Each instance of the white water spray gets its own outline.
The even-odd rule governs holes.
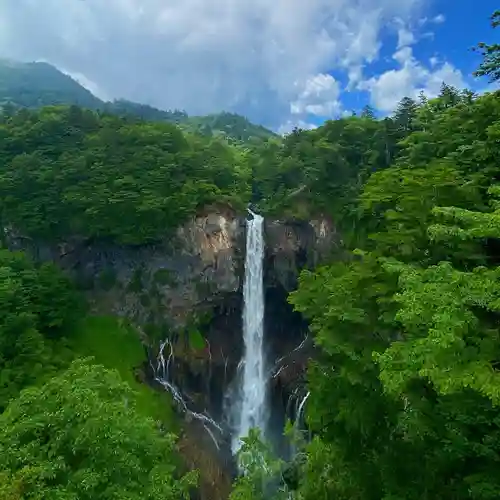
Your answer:
[[[265,369],[264,340],[264,297],[263,274],[264,247],[263,228],[263,217],[250,211],[253,218],[247,222],[244,294],[243,327],[244,350],[243,365],[243,375],[239,395],[240,399],[237,406],[237,427],[232,443],[233,454],[237,452],[241,445],[241,438],[247,436],[251,428],[260,428],[261,436],[265,438],[267,418],[267,384],[268,374]]]

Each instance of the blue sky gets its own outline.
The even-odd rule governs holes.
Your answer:
[[[495,32],[489,27],[489,16],[498,6],[495,0],[128,0],[44,0],[44,9],[31,0],[0,0],[0,56],[29,61],[40,60],[48,61],[73,77],[103,99],[125,98],[167,109],[184,109],[191,115],[230,111],[245,115],[253,121],[283,132],[297,126],[312,127],[370,103],[380,115],[391,113],[399,100],[406,95],[416,96],[421,89],[431,97],[436,95],[443,80],[452,85],[483,91],[487,88],[487,81],[474,81],[471,75],[479,60],[469,49],[478,42],[500,40],[500,28]]]
[[[464,86],[479,92],[496,88],[496,85],[492,85],[484,78],[474,78],[473,74],[481,60],[481,56],[470,49],[480,41],[491,43],[500,41],[500,29],[491,29],[489,17],[498,5],[494,0],[456,0],[452,2],[448,0],[439,0],[427,3],[427,8],[409,23],[408,30],[414,36],[414,42],[410,44],[415,61],[430,69],[447,62],[460,72]],[[382,34],[379,58],[365,68],[364,75],[368,78],[376,78],[388,71],[396,69],[401,66],[392,58],[398,43],[398,34],[392,29],[385,29]],[[341,93],[342,109],[358,111],[367,104],[374,106],[379,115],[390,111],[377,109],[376,102],[372,102],[369,90],[356,90]],[[344,87],[348,81],[344,72],[336,70],[330,72]],[[311,123],[320,124],[324,118],[311,115],[307,117]]]

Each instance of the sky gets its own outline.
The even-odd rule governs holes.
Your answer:
[[[469,50],[480,41],[500,42],[500,29],[492,30],[488,18],[498,5],[496,0],[17,0],[0,0],[0,56],[26,61],[40,60],[49,62],[76,79],[99,97],[107,100],[123,98],[165,109],[182,109],[193,115],[229,111],[245,115],[252,121],[285,133],[295,127],[312,128],[327,120],[349,114],[369,103],[381,116],[391,113],[403,96],[416,97],[422,89],[430,98],[436,95],[442,82],[480,92],[496,88],[484,80],[471,76],[479,63],[478,55]]]

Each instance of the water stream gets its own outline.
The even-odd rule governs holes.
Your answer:
[[[240,382],[235,409],[236,427],[232,442],[232,450],[235,454],[241,446],[241,438],[247,436],[251,428],[260,428],[261,437],[265,439],[268,415],[267,394],[268,375],[265,364],[264,339],[264,295],[263,272],[264,250],[263,217],[250,211],[251,218],[247,223],[244,293],[243,324],[244,353],[242,361],[243,372]]]

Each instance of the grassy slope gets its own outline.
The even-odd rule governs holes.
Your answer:
[[[138,411],[145,415],[161,421],[171,430],[175,422],[171,399],[168,393],[159,392],[140,382],[134,377],[134,370],[144,362],[145,357],[144,350],[138,335],[134,330],[119,318],[104,316],[88,316],[79,326],[73,337],[73,347],[78,356],[93,356],[96,362],[108,368],[117,370],[124,381],[128,383],[137,395],[136,403]]]

